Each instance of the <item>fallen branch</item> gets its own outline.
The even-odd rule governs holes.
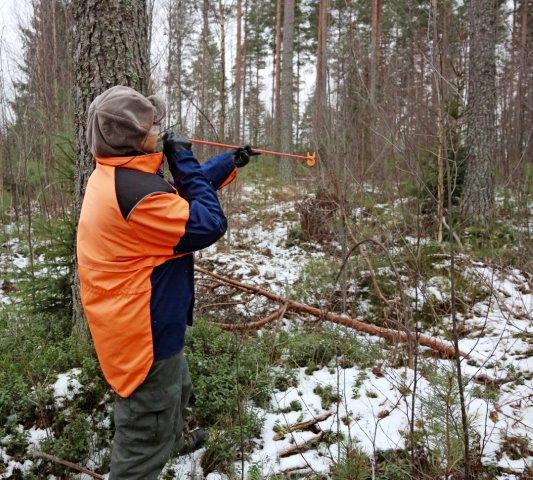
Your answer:
[[[51,462],[62,465],[73,470],[86,474],[95,479],[99,480],[103,480],[104,478],[103,476],[93,471],[81,466],[71,462],[64,460],[52,455],[41,452],[31,452],[31,455],[35,457],[50,461]]]
[[[260,328],[267,324],[277,320],[283,317],[287,309],[287,305],[285,303],[281,308],[264,318],[253,322],[239,324],[235,324],[221,323],[210,321],[209,323],[216,325],[223,329],[232,331],[237,330],[242,330],[246,331]]]
[[[273,438],[276,441],[283,439],[287,434],[292,432],[308,430],[315,425],[320,422],[325,420],[331,416],[334,412],[328,411],[320,415],[305,421],[299,422],[288,426],[283,428],[279,431],[276,434]]]
[[[315,472],[308,466],[304,466],[300,465],[300,466],[289,467],[280,471],[279,470],[279,474],[284,475],[291,479],[292,475],[296,476],[296,478],[302,478],[302,474],[303,475]]]
[[[302,453],[309,450],[321,441],[324,435],[322,430],[320,433],[306,441],[302,443],[294,445],[278,453],[278,457],[281,458],[287,457],[296,454]]]
[[[220,302],[202,305],[201,304],[198,308],[199,311],[210,309],[217,307],[227,307],[239,305],[245,303],[245,301],[240,301]]]
[[[220,281],[244,291],[251,292],[259,294],[276,302],[287,305],[287,309],[309,314],[318,318],[358,330],[365,333],[383,338],[394,343],[399,342],[407,342],[412,341],[412,337],[403,331],[371,325],[364,322],[331,312],[324,312],[318,308],[314,307],[282,297],[265,289],[251,285],[242,283],[238,281],[207,270],[199,266],[195,266],[195,270],[200,273],[210,276]],[[424,335],[418,335],[418,343],[451,358],[455,357],[455,350],[452,345],[437,338]],[[469,357],[467,353],[459,351],[459,355],[465,358]]]

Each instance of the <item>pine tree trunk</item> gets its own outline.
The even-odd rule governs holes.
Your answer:
[[[368,165],[374,164],[379,156],[379,138],[376,132],[379,125],[379,111],[377,107],[376,95],[378,80],[378,73],[380,62],[381,24],[381,11],[382,7],[381,0],[372,0],[371,10],[371,49],[369,79],[369,95],[368,116],[369,120],[368,137]],[[385,171],[385,168],[378,168],[378,176],[383,179]]]
[[[237,44],[236,49],[235,72],[235,104],[234,127],[234,141],[240,141],[241,110],[242,94],[242,18],[242,0],[237,0],[236,10],[237,36],[236,42]]]
[[[369,90],[371,102],[375,101],[377,81],[377,72],[379,63],[380,51],[381,29],[381,0],[372,0],[372,21],[371,29],[372,27],[371,42],[371,57]]]
[[[438,147],[437,148],[437,238],[438,242],[442,242],[443,236],[444,210],[444,169],[446,153],[446,121],[444,99],[444,76],[442,46],[442,34],[439,30],[439,24],[438,19],[441,15],[438,9],[438,0],[432,0],[433,34],[433,55],[432,55],[434,78],[434,90],[436,98]]]
[[[209,24],[209,0],[203,0],[201,12],[202,16],[202,29],[200,37],[202,63],[200,69],[199,90],[200,100],[199,98],[200,108],[197,124],[198,128],[197,135],[201,138],[205,138],[208,130],[207,120],[204,115],[210,115],[211,109],[209,98],[211,96],[208,92],[208,63],[215,59],[210,59],[209,44],[210,31]],[[196,153],[201,157],[205,150],[201,147],[196,149]]]
[[[284,151],[288,152],[292,150],[293,136],[293,66],[295,5],[294,0],[284,0],[283,36],[282,70],[281,89],[281,146]],[[293,163],[288,159],[281,159],[281,171],[285,176],[285,178],[290,178],[293,173]]]
[[[246,116],[245,112],[247,111],[246,104],[248,84],[247,79],[249,64],[247,56],[247,40],[249,33],[249,1],[245,0],[244,5],[244,24],[243,26],[244,36],[242,44],[242,91],[243,107],[241,125],[241,130],[240,137],[244,138],[246,131]]]
[[[183,52],[186,27],[188,26],[184,24],[182,16],[188,14],[186,0],[171,0],[168,6],[168,56],[166,78],[167,127],[175,128],[179,132],[183,132],[183,95],[182,91],[183,73]]]
[[[226,20],[225,9],[224,1],[219,0],[219,12],[220,42],[220,76],[219,95],[220,99],[219,122],[219,136],[222,141],[226,140],[226,107],[227,102],[226,97],[227,97],[226,88],[226,74],[225,70],[226,66],[225,31],[225,25]]]
[[[530,51],[528,47],[528,38],[531,43],[532,32],[528,32],[528,8],[529,0],[522,0],[521,12],[520,41],[520,63],[518,81],[517,104],[516,112],[517,124],[516,128],[518,139],[517,144],[519,158],[524,154],[527,147],[525,141],[529,134],[524,130],[526,105],[524,91],[527,84],[528,73],[532,74],[532,65],[530,61],[528,64],[528,55]],[[532,143],[531,137],[528,144]],[[532,81],[531,76],[528,81]]]
[[[110,0],[103,2],[96,0],[74,0],[73,7],[77,39],[76,64],[76,96],[75,100],[77,149],[74,197],[75,201],[74,210],[76,224],[78,220],[87,180],[94,168],[94,161],[86,142],[86,120],[89,105],[96,96],[114,85],[127,85],[146,95],[149,81],[149,64],[148,21],[146,0]],[[73,288],[73,310],[74,334],[83,339],[87,337],[87,328],[80,299],[78,278],[76,272]]]
[[[316,55],[317,61],[314,106],[314,134],[316,141],[316,146],[319,159],[319,165],[326,165],[326,150],[325,146],[327,102],[326,101],[327,78],[326,57],[328,19],[328,0],[320,0],[319,8],[317,50]]]
[[[462,214],[468,222],[486,223],[492,218],[494,207],[494,182],[495,160],[494,156],[496,132],[496,86],[495,82],[496,72],[495,55],[498,7],[498,0],[470,0],[468,11],[469,21],[469,63],[468,98],[466,116],[466,134],[465,145],[467,149],[466,170],[461,206]]]
[[[274,104],[274,144],[277,149],[281,143],[280,135],[281,137],[281,63],[282,25],[282,0],[276,0],[276,16],[275,39],[275,48],[274,77],[275,75],[274,84],[275,97]]]

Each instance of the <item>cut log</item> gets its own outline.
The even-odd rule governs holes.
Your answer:
[[[283,439],[287,434],[292,432],[299,431],[309,430],[318,423],[325,420],[331,416],[334,412],[328,411],[320,415],[304,421],[293,424],[283,428],[279,431],[276,434],[273,438],[276,441]]]
[[[199,266],[195,266],[195,270],[200,273],[214,278],[222,282],[241,290],[258,294],[270,299],[281,304],[287,304],[287,309],[309,314],[317,318],[358,330],[358,331],[383,338],[393,343],[404,342],[415,342],[415,336],[399,330],[381,327],[374,325],[342,315],[331,312],[326,312],[317,308],[285,298],[263,288],[243,283],[233,279],[210,271]],[[437,338],[424,335],[419,335],[416,337],[419,344],[436,351],[450,358],[455,358],[455,350],[453,345]],[[465,358],[470,358],[466,352],[458,351],[459,355]]]
[[[311,467],[304,465],[298,465],[293,467],[289,467],[280,471],[279,474],[284,475],[283,479],[284,478],[291,478],[295,475],[295,478],[302,478],[302,475],[306,475],[310,474],[314,472]]]
[[[280,452],[279,451],[278,457],[281,458],[287,457],[293,455],[302,453],[309,450],[316,445],[321,441],[324,435],[324,431],[322,431],[315,436],[304,442],[299,444],[295,444]]]

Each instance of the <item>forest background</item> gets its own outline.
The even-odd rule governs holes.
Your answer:
[[[532,454],[531,350],[532,272],[531,214],[533,109],[532,10],[531,0],[192,0],[33,0],[1,5],[5,28],[0,38],[0,216],[2,220],[0,298],[0,478],[69,478],[71,470],[35,453],[44,452],[104,474],[108,471],[112,397],[100,375],[79,301],[74,250],[75,227],[85,185],[94,164],[84,140],[86,112],[92,98],[113,84],[127,84],[146,94],[159,93],[169,105],[165,125],[192,137],[318,155],[315,169],[286,158],[260,157],[243,170],[238,182],[221,195],[230,225],[220,245],[199,256],[199,266],[243,282],[268,287],[281,297],[279,311],[256,295],[198,271],[197,324],[191,329],[188,350],[198,398],[191,420],[211,428],[208,448],[186,460],[174,459],[166,478],[196,475],[260,478],[299,475],[308,478],[530,478]],[[341,314],[377,328],[368,335],[333,320]],[[421,334],[444,339],[453,354],[421,346]],[[288,302],[288,298],[319,310],[317,322]],[[314,420],[299,437],[295,426],[311,416]],[[215,151],[206,147],[194,147],[201,161]],[[259,318],[268,320],[251,329],[242,326]],[[363,395],[371,410],[357,412]],[[379,388],[399,394],[394,401]],[[393,333],[378,337],[379,327]]]

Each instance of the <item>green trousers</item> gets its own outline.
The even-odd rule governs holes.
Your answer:
[[[179,449],[183,441],[184,413],[190,398],[192,387],[186,359],[183,350],[171,358],[154,362],[145,381],[129,398],[116,397],[114,416],[115,427],[109,480],[156,480],[169,458],[173,449]]]

